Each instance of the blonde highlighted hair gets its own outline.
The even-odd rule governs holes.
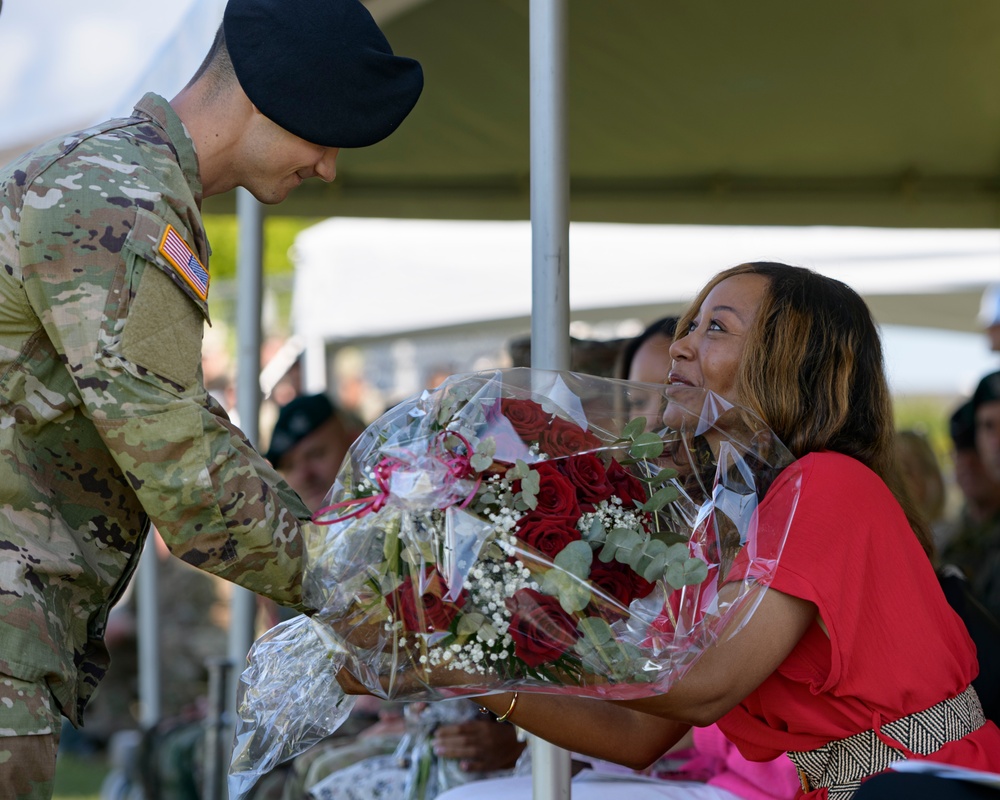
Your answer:
[[[892,400],[885,373],[880,335],[865,301],[847,285],[804,268],[771,262],[750,262],[720,272],[702,290],[677,325],[677,339],[685,336],[709,292],[719,283],[735,275],[754,274],[767,278],[768,286],[747,337],[735,384],[740,403],[759,415],[796,458],[823,450],[838,452],[857,459],[874,471],[896,495],[925,551],[931,556],[933,547],[929,530],[910,500],[896,470]]]

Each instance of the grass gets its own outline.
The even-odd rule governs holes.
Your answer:
[[[70,753],[60,753],[57,763],[53,800],[100,800],[100,787],[109,771],[104,754],[78,755]]]

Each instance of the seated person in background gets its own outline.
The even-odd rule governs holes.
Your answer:
[[[482,779],[510,774],[525,748],[513,725],[480,713],[476,704],[468,699],[453,699],[430,704],[414,703],[406,706],[406,732],[394,753],[368,758],[320,777],[326,767],[319,762],[307,779],[306,788],[308,800],[431,800],[450,787],[472,785],[473,796],[478,796],[476,787]]]
[[[913,429],[897,430],[896,437],[896,453],[899,466],[902,472],[901,476],[914,503],[921,509],[926,521],[931,527],[936,547],[940,548],[947,531],[944,519],[946,496],[945,484],[939,461],[925,434]]]
[[[942,558],[937,569],[937,575],[948,602],[962,618],[976,646],[980,672],[972,683],[980,698],[986,717],[995,721],[1000,719],[1000,623],[976,598],[962,569]],[[943,505],[943,480],[938,460],[925,437],[916,431],[905,430],[897,432],[897,458],[902,480],[911,498],[928,521],[937,518]],[[953,436],[963,437],[953,418],[951,428]],[[939,485],[942,489],[940,495],[937,490]]]
[[[338,409],[325,393],[298,396],[280,408],[265,456],[314,513],[321,507],[325,497],[335,480],[349,448],[360,432],[356,424]]]
[[[1000,478],[994,465],[1000,448],[994,429],[1000,430],[1000,372],[984,377],[972,398],[955,411],[950,420],[950,431],[954,447],[955,477],[963,496],[963,505],[953,533],[941,554],[941,561],[959,567],[968,579],[974,594],[994,616],[1000,618]]]

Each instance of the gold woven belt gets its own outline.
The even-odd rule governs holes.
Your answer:
[[[830,800],[850,800],[865,778],[887,769],[892,762],[915,755],[924,756],[932,754],[948,743],[960,739],[977,730],[986,722],[982,707],[974,688],[970,686],[960,694],[923,711],[917,712],[881,726],[881,738],[873,729],[832,742],[810,751],[789,751],[788,755],[798,771],[803,792],[826,787]],[[885,739],[891,740],[899,746],[891,746]]]

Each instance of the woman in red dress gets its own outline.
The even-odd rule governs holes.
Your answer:
[[[758,550],[782,547],[777,570],[757,608],[738,634],[717,643],[665,694],[639,700],[613,702],[533,693],[500,693],[481,698],[484,705],[499,716],[566,749],[640,769],[656,760],[691,727],[716,723],[747,759],[764,761],[786,752],[798,768],[805,798],[847,800],[865,780],[900,759],[920,758],[1000,773],[1000,730],[984,717],[971,683],[978,671],[975,648],[961,620],[946,602],[930,561],[932,546],[927,526],[913,514],[895,476],[893,415],[878,332],[864,301],[848,286],[799,267],[753,262],[721,272],[702,291],[677,326],[669,381],[673,386],[709,390],[758,414],[797,459],[774,480],[758,510]],[[784,542],[768,540],[769,520],[780,530],[793,503],[794,514]],[[345,674],[342,681],[348,690],[363,690]],[[720,599],[737,590],[738,582],[721,588]],[[730,577],[741,578],[739,559]]]

